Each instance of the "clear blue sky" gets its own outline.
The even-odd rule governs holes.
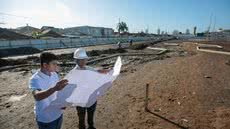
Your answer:
[[[196,25],[199,31],[205,31],[209,25],[211,14],[212,16],[212,27],[216,18],[215,29],[221,28],[230,29],[230,0],[41,0],[37,1],[27,0],[0,0],[0,22],[4,22],[6,24],[0,24],[1,27],[14,28],[19,26],[23,26],[27,23],[32,26],[39,27],[39,28],[44,25],[49,25],[63,28],[84,25],[110,27],[116,29],[116,24],[118,23],[118,19],[127,23],[129,28],[130,32],[137,32],[149,28],[149,31],[155,33],[158,27],[162,30],[171,32],[175,29],[184,32],[186,28],[191,29]],[[17,15],[15,16],[3,15],[3,13]],[[25,16],[23,17],[15,17],[17,16]]]

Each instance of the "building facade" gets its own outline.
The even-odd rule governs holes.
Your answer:
[[[77,27],[65,28],[64,31],[65,34],[77,35],[81,36],[82,35],[86,35],[94,37],[108,37],[113,35],[114,31],[112,28],[97,27],[87,26],[81,26]]]

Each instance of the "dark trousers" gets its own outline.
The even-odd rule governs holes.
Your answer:
[[[85,120],[86,110],[87,112],[87,120],[89,127],[88,129],[95,129],[94,126],[94,113],[96,109],[97,102],[95,103],[90,107],[86,108],[87,107],[82,107],[78,106],[76,107],[79,119],[79,129],[85,129]]]
[[[45,123],[37,121],[38,129],[61,129],[61,127],[63,119],[63,115],[62,114],[59,118],[49,123]]]

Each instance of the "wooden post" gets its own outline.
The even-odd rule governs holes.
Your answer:
[[[147,82],[146,86],[145,99],[145,111],[148,111],[148,102],[149,96],[148,98],[149,94],[149,84]]]

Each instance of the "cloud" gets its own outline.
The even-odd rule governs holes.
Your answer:
[[[68,6],[62,2],[58,1],[51,1],[47,2],[43,2],[42,4],[36,6],[35,7],[33,3],[31,3],[31,6],[23,7],[15,7],[9,11],[9,14],[14,14],[15,16],[5,16],[5,19],[3,19],[7,22],[6,27],[13,27],[23,26],[27,24],[38,27],[40,27],[44,25],[51,25],[56,27],[60,27],[69,26],[69,24],[75,23],[76,24],[81,24],[81,21],[75,17],[74,18],[74,14]],[[20,16],[18,17],[14,17],[16,16]],[[23,17],[19,17],[21,16],[23,16]]]

